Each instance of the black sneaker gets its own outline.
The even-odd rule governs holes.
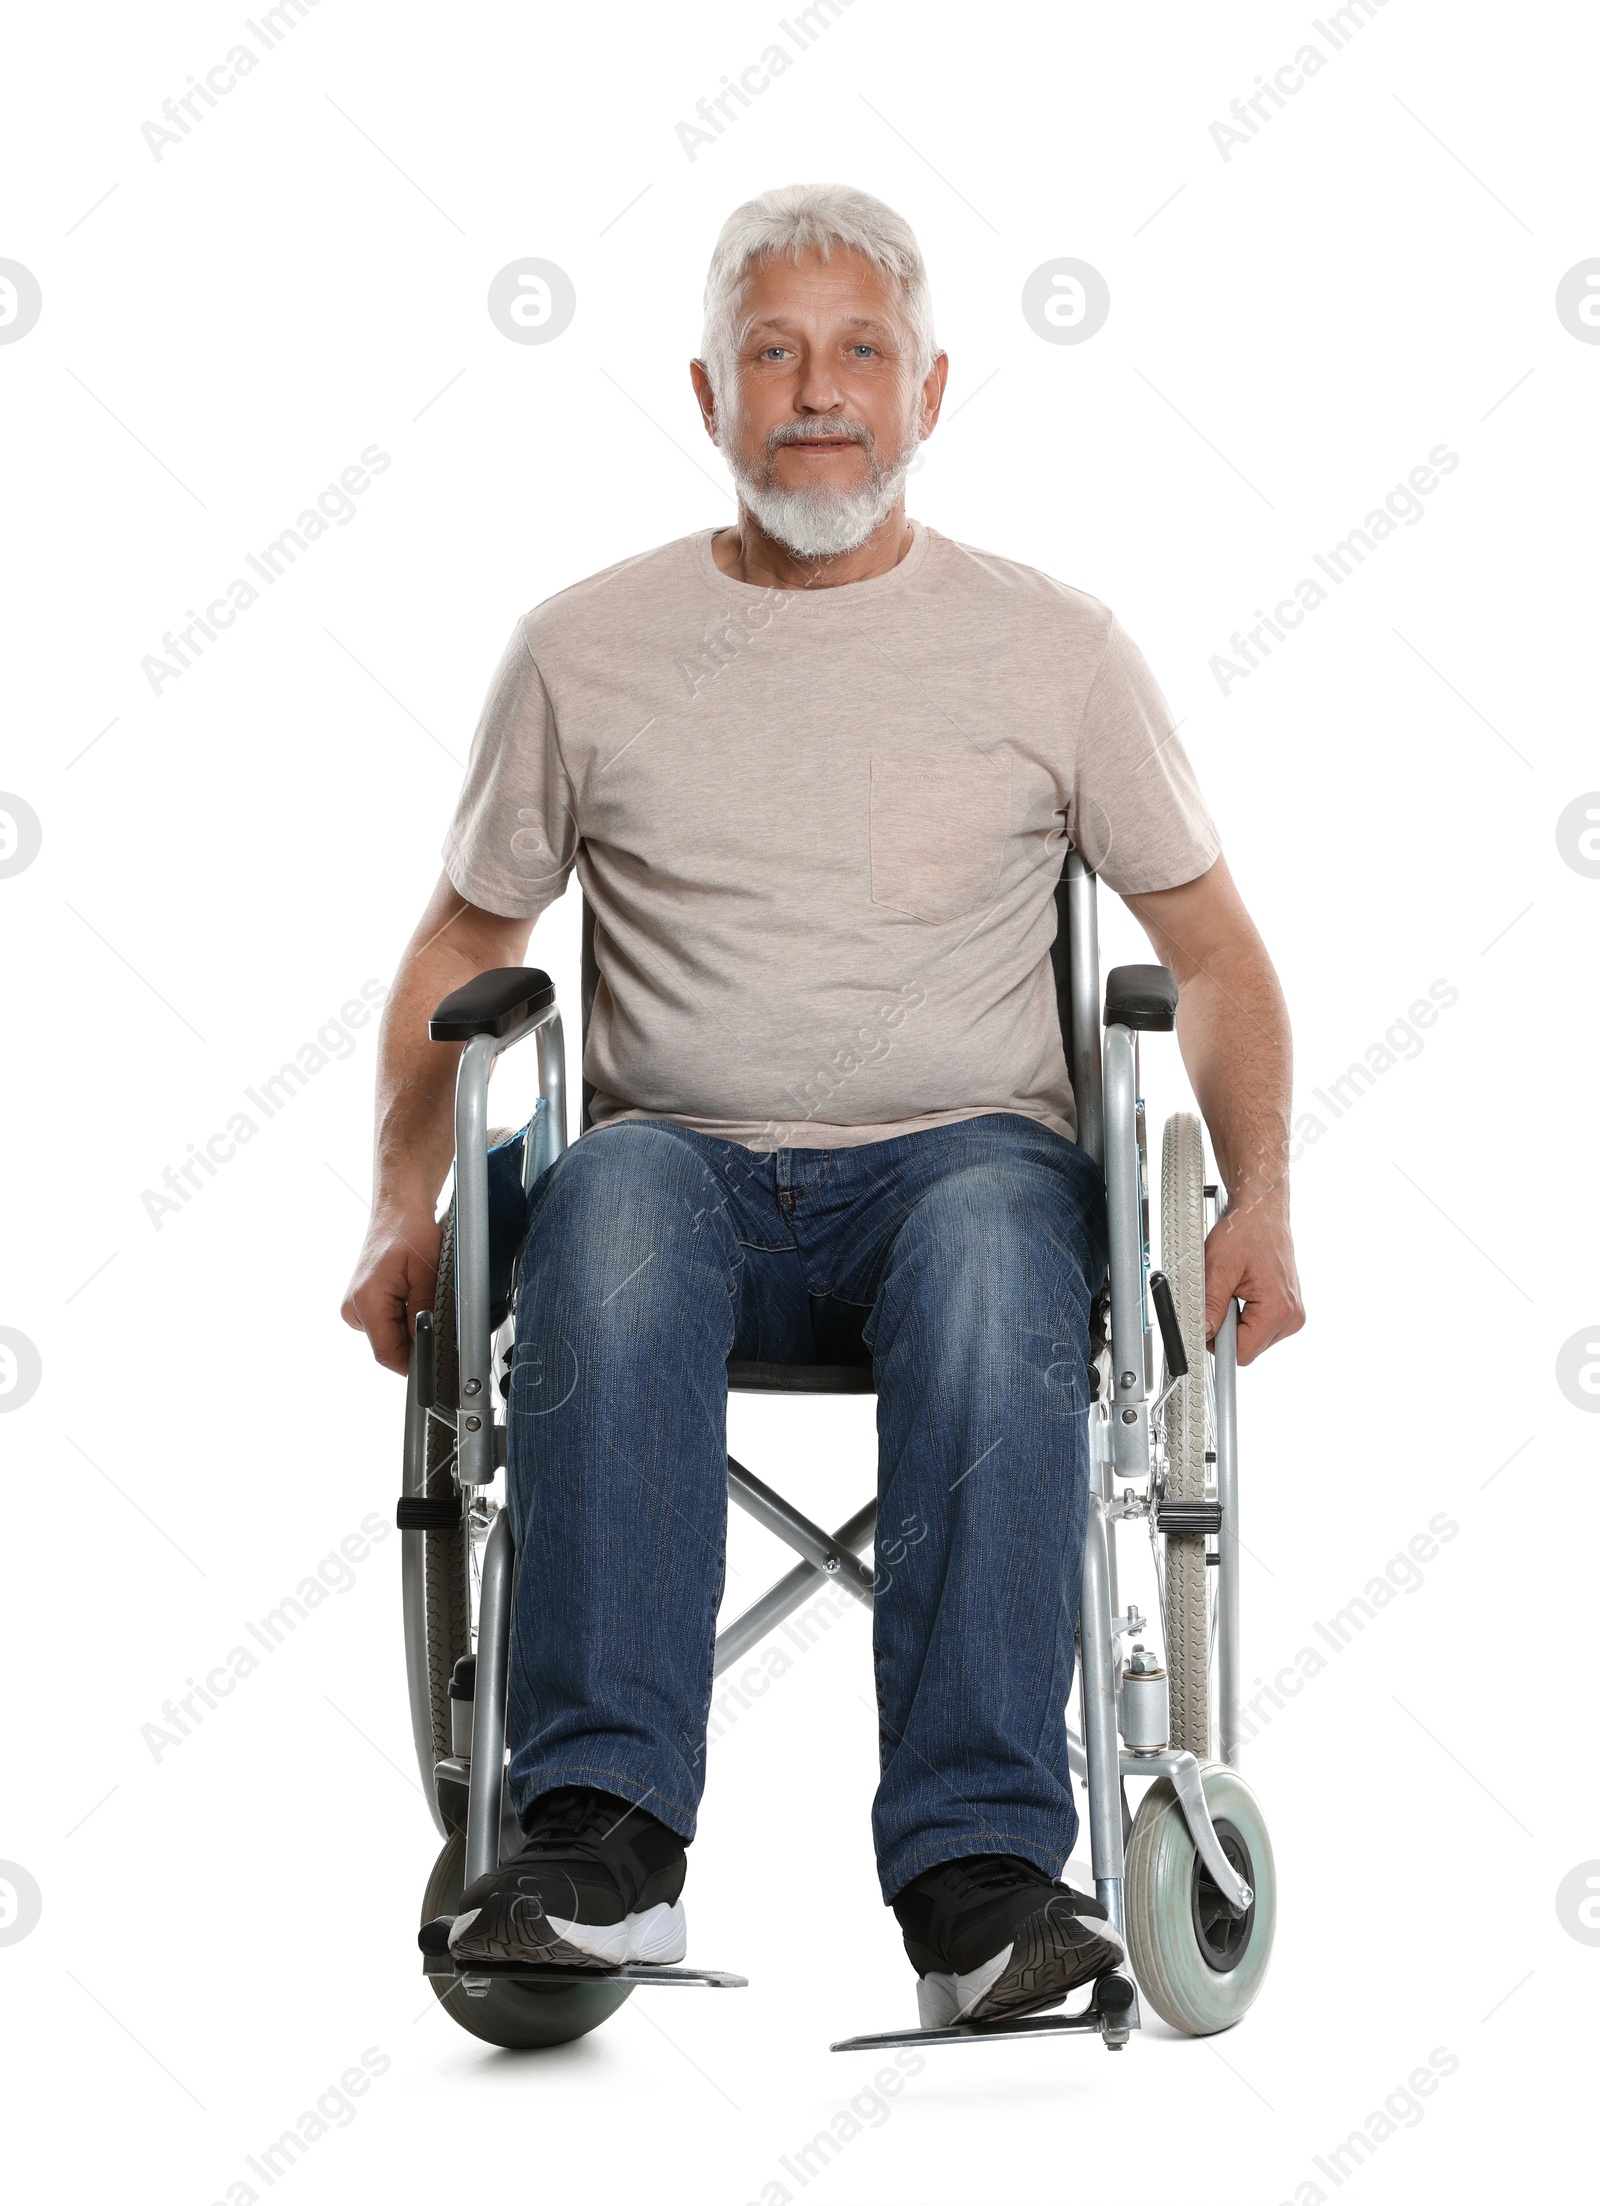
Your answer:
[[[917,1972],[920,2027],[943,2027],[955,2022],[1038,2012],[1059,2004],[1071,1990],[1120,1967],[1126,1950],[1099,1900],[1076,1893],[1017,1856],[986,1855],[942,1863],[916,1877],[892,1902],[908,1955]]]
[[[686,1949],[686,1922],[680,1895],[687,1871],[684,1841],[648,1812],[620,1798],[589,1787],[564,1787],[540,1797],[527,1812],[527,1839],[516,1857],[466,1887],[450,1932],[448,1949],[461,1962],[483,1959],[518,1962],[528,1966],[600,1969],[636,1962],[669,1964],[681,1961]]]

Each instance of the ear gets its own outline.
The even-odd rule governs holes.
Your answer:
[[[697,359],[690,362],[691,379],[704,428],[713,445],[718,443],[716,400],[709,374],[704,362]]]
[[[922,385],[919,414],[920,435],[925,440],[932,432],[938,421],[948,377],[949,365],[948,356],[941,351],[936,357]]]

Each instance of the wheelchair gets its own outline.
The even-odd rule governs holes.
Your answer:
[[[1208,1348],[1204,1322],[1204,1242],[1225,1195],[1206,1175],[1202,1125],[1191,1113],[1174,1114],[1162,1130],[1159,1269],[1152,1269],[1141,1036],[1174,1029],[1178,987],[1165,966],[1120,966],[1108,976],[1101,1032],[1095,875],[1069,845],[1055,893],[1054,983],[1083,1147],[1105,1171],[1109,1224],[1109,1277],[1096,1302],[1090,1349],[1090,1482],[1069,1757],[1085,1793],[1094,1890],[1126,1943],[1129,1971],[1100,1978],[1079,2010],[868,2034],[837,2041],[834,2051],[1081,2031],[1120,2051],[1141,2026],[1141,2001],[1181,2034],[1205,2036],[1235,2025],[1257,1995],[1270,1957],[1277,1899],[1272,1851],[1261,1811],[1237,1769],[1241,1736],[1236,1302]],[[583,1974],[456,1960],[446,1943],[463,1887],[517,1850],[521,1836],[506,1795],[506,1689],[515,1556],[503,1485],[515,1268],[528,1192],[567,1142],[562,1026],[553,985],[541,970],[489,970],[444,999],[429,1024],[433,1040],[463,1044],[455,1095],[455,1166],[433,1310],[418,1317],[408,1378],[401,1501],[403,1612],[411,1720],[422,1785],[443,1845],[423,1896],[419,1937],[425,1974],[453,2020],[481,2041],[517,2049],[564,2043],[597,2027],[642,1983],[737,1988],[746,1980],[724,1971],[637,1965]],[[799,1559],[715,1641],[719,1675],[830,1581],[871,1607],[874,1501],[828,1531],[730,1457],[728,1493]],[[872,1393],[871,1363],[784,1365],[729,1360],[729,1390],[771,1394]],[[486,1099],[493,1061],[530,1035],[536,1038],[540,1097],[519,1132],[490,1132]],[[1120,1603],[1118,1533],[1150,1539],[1159,1616]],[[596,985],[593,914],[584,900],[580,1005],[585,1036]],[[589,1130],[592,1087],[583,1082],[579,1133]]]

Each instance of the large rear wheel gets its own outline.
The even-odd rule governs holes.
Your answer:
[[[1206,1497],[1207,1420],[1204,1255],[1205,1229],[1203,1132],[1197,1116],[1180,1112],[1167,1119],[1162,1139],[1161,1258],[1172,1292],[1188,1364],[1188,1376],[1177,1383],[1163,1411],[1166,1458],[1165,1498],[1198,1501]],[[1164,1545],[1164,1592],[1171,1745],[1206,1762],[1211,1756],[1209,1677],[1210,1603],[1204,1534],[1167,1534]]]
[[[428,1677],[434,1763],[453,1754],[449,1686],[457,1660],[471,1651],[473,1627],[472,1543],[464,1497],[461,1522],[448,1530],[425,1532],[424,1589]],[[453,1195],[444,1218],[434,1303],[435,1399],[440,1415],[427,1418],[425,1492],[429,1498],[448,1499],[456,1495],[454,1417],[459,1398],[456,1280],[456,1203]],[[441,1812],[449,1823],[464,1813],[465,1793],[460,1786],[444,1786],[440,1795]],[[486,1139],[491,1150],[512,1137],[506,1129],[491,1129]]]
[[[449,1683],[456,1660],[471,1650],[471,1546],[464,1508],[461,1522],[449,1529],[424,1532],[424,1590],[428,1679],[435,1764],[452,1753]],[[444,1220],[434,1306],[435,1400],[442,1415],[427,1418],[425,1495],[446,1500],[457,1494],[454,1475],[456,1449],[452,1420],[459,1395],[455,1277],[455,1203],[453,1197]],[[462,1788],[444,1785],[440,1804],[448,1817],[459,1811]]]

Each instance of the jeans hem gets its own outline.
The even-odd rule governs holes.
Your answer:
[[[1071,1845],[1048,1847],[1016,1834],[985,1829],[964,1834],[954,1832],[889,1865],[879,1864],[880,1885],[886,1907],[920,1872],[944,1862],[968,1858],[978,1854],[1016,1853],[1057,1879],[1070,1855]]]
[[[696,1832],[696,1812],[666,1798],[657,1788],[643,1783],[625,1771],[590,1763],[563,1763],[536,1772],[522,1780],[518,1788],[523,1796],[519,1799],[513,1796],[513,1804],[520,1824],[529,1806],[541,1795],[567,1785],[584,1785],[614,1794],[646,1809],[688,1844]]]

